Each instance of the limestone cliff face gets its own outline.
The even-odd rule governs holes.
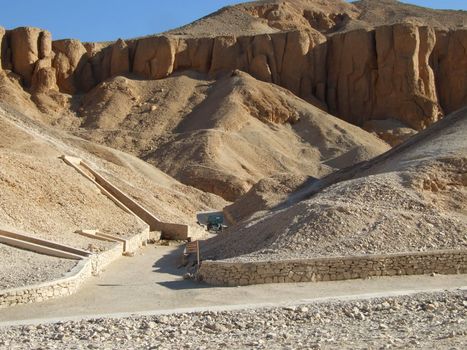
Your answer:
[[[83,81],[84,75],[83,70],[84,72],[83,66],[87,65],[86,50],[80,41],[76,40],[60,40],[53,43],[53,48],[55,55],[53,62],[53,66],[56,70],[57,74],[57,81],[60,91],[71,94],[76,93],[81,90],[80,87],[90,88],[92,84],[86,85]]]
[[[379,27],[372,31],[358,30],[334,36],[330,39],[327,60],[328,67],[327,96],[326,100],[330,111],[357,125],[362,125],[367,119],[382,119],[395,118],[416,129],[422,129],[438,120],[442,112],[437,98],[434,72],[428,61],[437,41],[434,29],[405,24],[398,25]]]
[[[52,61],[53,55],[52,48],[51,33],[37,28],[21,27],[10,31],[0,30],[0,42],[2,63],[1,66],[5,69],[11,69],[22,78],[24,86],[33,90],[52,90],[57,89],[55,78],[56,74],[55,70],[52,66]]]
[[[25,87],[41,91],[56,89],[69,94],[88,91],[99,83],[113,76],[131,73],[147,79],[159,79],[181,70],[194,70],[216,77],[238,69],[249,73],[258,79],[285,87],[297,95],[356,125],[362,125],[368,120],[393,118],[416,130],[424,129],[444,115],[467,104],[467,29],[437,31],[433,28],[411,24],[396,24],[372,29],[359,29],[327,36],[316,30],[293,31],[247,36],[223,36],[211,38],[190,38],[172,35],[149,37],[126,42],[121,39],[111,45],[83,44],[76,40],[51,41],[50,33],[36,28],[20,28],[10,31],[0,30],[1,66],[21,76]]]
[[[7,47],[6,42],[6,30],[2,27],[0,27],[0,73],[3,69],[5,64],[5,67],[7,63],[6,60],[6,51]]]
[[[464,106],[467,102],[467,29],[461,29],[456,31],[441,31],[436,33],[436,44],[433,51],[431,59],[433,70],[434,70],[438,97],[441,105],[446,113],[454,111]]]

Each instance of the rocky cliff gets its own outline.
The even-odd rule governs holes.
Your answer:
[[[292,29],[283,24],[289,30],[255,35],[231,35],[212,37],[195,37],[184,35],[169,34],[125,41],[120,39],[110,44],[82,43],[76,40],[53,41],[49,32],[35,28],[18,28],[8,32],[0,28],[2,68],[11,70],[20,76],[25,87],[34,91],[58,90],[63,93],[72,94],[88,91],[101,82],[115,75],[134,74],[146,79],[161,79],[177,71],[192,70],[216,77],[236,69],[246,71],[259,80],[274,83],[288,89],[297,95],[341,118],[359,126],[372,119],[395,119],[414,129],[420,130],[467,103],[467,28],[438,28],[412,23],[402,23],[343,31],[329,31],[356,16],[354,8],[345,13],[303,12],[309,26]],[[256,6],[254,16],[280,19],[281,12],[275,8],[262,10]]]

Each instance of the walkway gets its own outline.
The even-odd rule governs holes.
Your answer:
[[[225,287],[210,287],[204,284],[183,280],[181,271],[176,268],[180,258],[180,248],[149,245],[132,258],[124,257],[111,264],[101,276],[93,278],[85,284],[77,294],[36,304],[18,306],[0,310],[0,326],[10,324],[35,323],[41,321],[52,321],[113,314],[126,315],[138,313],[146,314],[205,309],[223,309],[259,306],[292,304],[333,299],[343,299],[405,294],[421,291],[452,289],[467,286],[467,275],[435,276],[415,276],[391,277],[362,280],[352,280],[333,282],[257,285],[231,288]]]

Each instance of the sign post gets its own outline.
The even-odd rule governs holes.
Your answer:
[[[200,261],[200,255],[199,246],[199,242],[197,239],[196,241],[188,242],[186,245],[186,253],[196,253],[197,257],[197,261],[198,267],[199,269]]]

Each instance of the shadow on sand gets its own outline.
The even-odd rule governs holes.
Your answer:
[[[177,276],[180,278],[178,280],[172,281],[156,282],[160,285],[173,290],[192,289],[209,288],[210,286],[205,283],[195,281],[191,280],[186,280],[182,278],[187,269],[183,266],[181,266],[182,260],[182,254],[184,249],[183,245],[165,255],[153,264],[153,271],[159,273],[164,273]]]

